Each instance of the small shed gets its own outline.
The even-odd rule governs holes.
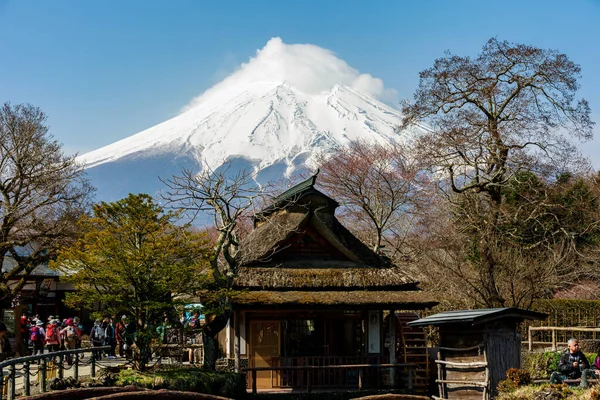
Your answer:
[[[526,319],[539,320],[547,318],[547,314],[515,308],[496,308],[492,309],[465,310],[444,312],[407,323],[412,327],[435,326],[439,327],[440,343],[435,361],[437,365],[439,396],[435,399],[492,399],[498,383],[506,378],[506,371],[511,368],[521,368],[521,337],[517,330],[518,324]]]

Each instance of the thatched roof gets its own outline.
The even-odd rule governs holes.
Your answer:
[[[388,268],[380,268],[358,267],[352,261],[332,261],[320,262],[317,269],[311,261],[298,261],[285,264],[285,268],[269,267],[241,267],[233,284],[238,288],[286,290],[313,290],[342,289],[346,290],[353,289],[367,289],[371,288],[405,290],[416,287],[416,283],[400,269],[396,267]]]
[[[240,250],[237,255],[237,259],[240,265],[246,265],[254,263],[266,263],[270,260],[271,256],[281,249],[280,245],[287,239],[300,231],[310,217],[308,210],[304,210],[304,212],[293,212],[281,211],[273,215],[264,223],[253,230],[241,243]]]
[[[322,211],[305,208],[301,211],[280,210],[272,215],[263,223],[256,228],[242,241],[237,258],[240,265],[245,266],[255,265],[262,266],[279,266],[278,262],[273,262],[273,257],[285,247],[285,241],[297,234],[302,232],[304,227],[310,225],[338,251],[350,260],[355,263],[355,267],[370,267],[389,268],[394,266],[386,257],[379,256],[357,238],[333,216]]]
[[[237,288],[256,290],[333,290],[378,289],[411,290],[417,287],[418,282],[399,269],[387,258],[376,253],[357,238],[337,220],[334,214],[337,202],[315,189],[316,175],[295,186],[276,198],[274,204],[258,214],[254,224],[255,228],[242,242],[236,258],[239,271],[234,283]]]
[[[255,227],[260,220],[263,220],[279,210],[285,208],[292,208],[298,206],[305,206],[316,198],[318,198],[321,204],[326,206],[332,210],[334,210],[340,205],[336,201],[327,196],[315,188],[316,179],[319,172],[319,169],[315,174],[309,178],[295,185],[274,198],[273,203],[255,215],[254,219]]]
[[[271,308],[284,309],[313,309],[323,307],[330,309],[336,307],[345,308],[350,307],[354,309],[359,308],[389,307],[396,309],[422,309],[432,307],[438,303],[431,293],[420,291],[288,291],[284,292],[272,291],[250,291],[241,293],[234,298],[234,308],[251,308],[260,306],[261,309]]]
[[[355,236],[336,219],[333,215],[329,215],[319,210],[315,210],[314,217],[311,221],[312,225],[316,228],[318,232],[322,235],[333,245],[342,252],[348,254],[349,258],[357,262],[373,267],[391,267],[393,265],[389,259],[378,255]]]

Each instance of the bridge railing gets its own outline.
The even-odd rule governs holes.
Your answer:
[[[95,378],[97,365],[96,359],[100,357],[101,351],[110,350],[110,346],[66,350],[29,356],[14,358],[0,362],[0,400],[2,400],[6,397],[10,400],[16,399],[16,380],[18,376],[17,370],[22,371],[23,381],[23,394],[28,397],[31,393],[31,376],[38,375],[38,381],[40,385],[40,391],[43,393],[47,391],[47,379],[55,376],[48,376],[55,374],[60,379],[64,378],[64,370],[73,368],[74,378],[78,379],[80,366],[90,366],[91,370],[90,375]],[[37,373],[31,373],[31,364],[39,364]],[[87,352],[91,355],[84,363],[81,356]]]

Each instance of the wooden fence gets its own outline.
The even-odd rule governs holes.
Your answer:
[[[587,333],[592,335],[595,340],[600,330],[600,328],[580,327],[568,327],[546,326],[535,327],[533,326],[529,326],[528,331],[528,348],[530,352],[533,351],[534,346],[551,347],[552,351],[556,351],[559,345],[562,346],[567,346],[567,333]],[[549,341],[534,340],[534,332],[550,332],[551,340]],[[561,331],[565,333],[561,339],[558,335]]]
[[[339,365],[307,365],[285,366],[252,367],[244,369],[251,373],[252,394],[257,394],[257,371],[308,371],[306,382],[306,389],[308,393],[312,392],[313,385],[310,372],[316,372],[318,375],[327,370],[358,370],[358,390],[363,389],[363,374],[365,369],[374,369],[389,368],[393,375],[396,368],[405,368],[408,370],[407,375],[407,388],[410,393],[413,389],[413,371],[417,366],[416,364],[408,363],[402,364],[361,364]]]

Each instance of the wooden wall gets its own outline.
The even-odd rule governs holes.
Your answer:
[[[506,371],[511,368],[521,368],[521,338],[516,329],[516,323],[507,323],[507,321],[499,321],[496,323],[486,325],[483,333],[486,356],[489,363],[490,381],[490,390],[495,394],[498,383],[506,378]]]
[[[488,399],[494,396],[498,383],[506,378],[506,371],[511,368],[521,368],[521,338],[517,330],[517,321],[504,319],[473,327],[465,325],[453,325],[440,328],[440,347],[438,353],[438,380],[439,398],[448,399]]]
[[[480,400],[486,396],[487,369],[485,365],[486,360],[483,343],[483,332],[476,330],[459,327],[454,329],[440,329],[440,347],[438,351],[438,389],[440,398],[449,399]]]

